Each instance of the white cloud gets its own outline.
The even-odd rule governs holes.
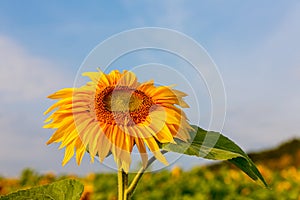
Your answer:
[[[179,30],[184,30],[185,24],[189,19],[189,17],[190,13],[186,7],[186,2],[182,1],[163,1],[162,7],[163,5],[163,11],[157,20],[158,23],[163,25],[170,26]]]
[[[63,81],[69,81],[70,79],[64,74],[59,73],[58,69],[58,65],[48,60],[32,55],[24,48],[12,39],[2,35],[0,35],[0,53],[1,57],[0,62],[0,82],[1,102],[15,102],[28,101],[36,99],[45,97],[50,91],[56,89],[60,86],[63,85]]]
[[[142,9],[139,7],[143,7],[142,11],[143,11],[142,15],[135,15],[135,18],[133,20],[135,23],[135,25],[144,26],[156,26],[175,29],[178,30],[183,31],[186,26],[186,22],[190,19],[191,10],[187,6],[188,4],[186,2],[178,0],[168,0],[156,2],[154,1],[144,1],[141,3],[125,0],[121,2],[123,6],[130,11],[133,9]]]
[[[47,106],[46,96],[66,85],[72,86],[72,79],[66,74],[62,68],[59,68],[60,65],[48,60],[31,54],[23,47],[10,38],[0,35],[0,91],[1,95],[0,102],[1,107],[0,114],[0,126],[1,130],[0,137],[0,173],[3,175],[14,175],[25,167],[39,167],[48,165],[51,159],[45,143],[50,135],[44,134],[48,131],[42,129],[43,113]]]
[[[300,30],[300,25],[298,22],[300,15],[300,4],[293,6],[283,20],[281,20],[270,34],[258,45],[251,51],[247,52],[247,56],[241,52],[235,52],[234,60],[227,60],[227,66],[236,66],[235,72],[229,71],[224,77],[227,90],[228,104],[228,113],[225,131],[238,140],[237,142],[250,149],[254,149],[273,146],[278,144],[284,140],[300,136],[300,131],[299,119],[300,108],[299,103],[300,99],[299,88],[299,66],[300,58],[297,52],[300,52],[300,42],[299,38]],[[229,53],[234,54],[234,52]]]

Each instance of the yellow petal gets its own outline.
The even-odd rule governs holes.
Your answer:
[[[98,83],[99,79],[100,79],[99,72],[86,72],[82,73],[82,76],[86,76],[90,78],[90,80],[91,80],[96,83]]]
[[[144,141],[142,139],[136,138],[135,137],[135,142],[138,149],[139,150],[142,161],[143,168],[145,169],[147,166],[148,160],[148,156],[146,150],[146,146],[145,148]]]
[[[165,125],[155,136],[156,139],[161,143],[175,143],[174,139],[173,138],[172,134],[169,129],[168,126]]]
[[[54,109],[62,105],[70,104],[71,106],[72,102],[72,98],[66,98],[61,100],[60,100],[47,109],[44,113],[44,115],[48,114],[50,112]]]
[[[64,88],[66,89],[62,89],[58,91],[53,94],[48,96],[48,98],[53,99],[57,99],[71,97],[73,93],[74,89],[75,88]]]
[[[154,152],[159,151],[159,147],[156,141],[153,137],[151,137],[149,138],[143,139],[146,144],[151,151]]]
[[[128,173],[129,171],[131,161],[131,157],[129,152],[125,151],[122,150],[120,155],[121,161],[121,168],[125,171],[123,172]]]
[[[159,149],[159,147],[156,141],[152,138],[147,138],[149,139],[144,139],[144,140],[146,144],[149,148],[156,158],[157,159],[161,162],[166,165],[168,165],[168,163],[166,159],[162,154]]]
[[[64,166],[71,158],[74,154],[74,144],[70,145],[69,145],[66,147],[65,154],[62,164]]]
[[[118,86],[126,86],[132,88],[136,88],[138,84],[137,81],[137,79],[134,73],[130,72],[125,72],[118,82],[117,85]]]
[[[86,150],[85,146],[82,144],[80,138],[77,138],[77,141],[75,142],[76,152],[76,161],[79,166],[81,162],[84,154]]]
[[[61,141],[64,134],[64,131],[61,131],[57,130],[50,138],[47,142],[46,144],[48,145],[54,142],[58,142]]]
[[[105,133],[101,132],[100,135],[98,145],[98,153],[100,161],[103,162],[103,161],[106,157],[108,153],[111,149],[111,143],[109,139],[107,138],[106,134],[111,134],[109,133]]]
[[[153,152],[152,152],[157,160],[158,160],[167,166],[169,165],[168,161],[166,159],[160,151],[155,151]]]

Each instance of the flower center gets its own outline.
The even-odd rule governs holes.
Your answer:
[[[154,104],[151,99],[144,93],[138,90],[132,89],[125,86],[113,87],[110,86],[100,91],[96,91],[95,100],[95,110],[97,118],[100,122],[102,122],[110,124],[114,124],[131,126],[135,124],[141,123],[145,120],[149,113],[150,109]]]
[[[121,90],[115,90],[107,94],[103,99],[103,101],[105,105],[105,107],[108,111],[117,112],[132,112],[138,110],[140,106],[143,101],[137,94],[138,93],[133,90],[131,91]]]

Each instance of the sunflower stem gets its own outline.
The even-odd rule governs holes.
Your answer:
[[[124,193],[123,178],[123,173],[122,169],[119,169],[118,172],[118,200],[123,200],[124,198]]]
[[[136,188],[138,183],[142,177],[144,173],[147,169],[156,159],[154,156],[149,159],[145,168],[143,167],[140,168],[140,169],[132,181],[128,188],[128,189],[125,190],[125,196],[127,196],[127,199],[131,199],[130,198],[134,192]],[[160,152],[163,154],[167,153],[167,151],[164,151],[164,150]]]
[[[128,174],[126,173],[121,169],[119,169],[118,172],[118,200],[128,200],[125,190],[126,192],[128,185]]]
[[[128,200],[129,198],[127,195],[127,191],[126,193],[128,186],[128,173],[127,173],[122,170],[123,184],[123,198],[124,200]]]
[[[123,200],[123,180],[122,171],[120,168],[118,171],[118,200]]]

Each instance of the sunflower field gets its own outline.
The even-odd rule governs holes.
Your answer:
[[[228,199],[245,200],[249,199],[264,200],[269,199],[280,200],[284,199],[293,200],[300,200],[300,168],[293,166],[287,167],[281,170],[272,170],[259,164],[258,167],[271,188],[267,189],[255,183],[242,172],[229,165],[222,165],[216,169],[209,167],[198,167],[185,172],[180,167],[173,167],[171,171],[166,170],[155,173],[145,173],[132,199],[139,200],[155,200],[159,199],[182,200],[187,200]],[[81,198],[83,200],[113,200],[117,199],[117,176],[115,173],[97,174],[92,173],[84,177],[79,177],[72,175],[56,175],[51,173],[45,174],[39,174],[31,169],[24,169],[19,178],[15,179],[0,177],[0,195],[4,195],[20,189],[26,189],[34,186],[47,184],[58,180],[67,179],[76,179],[84,184],[84,191]]]
[[[212,165],[196,167],[188,171],[184,171],[180,167],[175,166],[170,170],[165,170],[144,174],[132,198],[135,200],[166,200],[211,200],[233,200],[296,200],[300,200],[300,139],[295,139],[286,142],[275,148],[256,153],[250,153],[249,155],[254,161],[269,187],[268,189],[256,183],[240,170],[228,162],[222,162]],[[117,186],[117,175],[115,172],[109,173],[91,173],[83,177],[75,175],[58,175],[54,173],[39,174],[38,172],[29,168],[25,168],[18,178],[9,178],[0,176],[0,200],[5,200],[4,195],[20,190],[24,190],[38,186],[47,185],[66,180],[76,180],[80,182],[82,194],[80,200],[117,200],[118,189]],[[136,174],[130,174],[129,179],[133,178]]]

